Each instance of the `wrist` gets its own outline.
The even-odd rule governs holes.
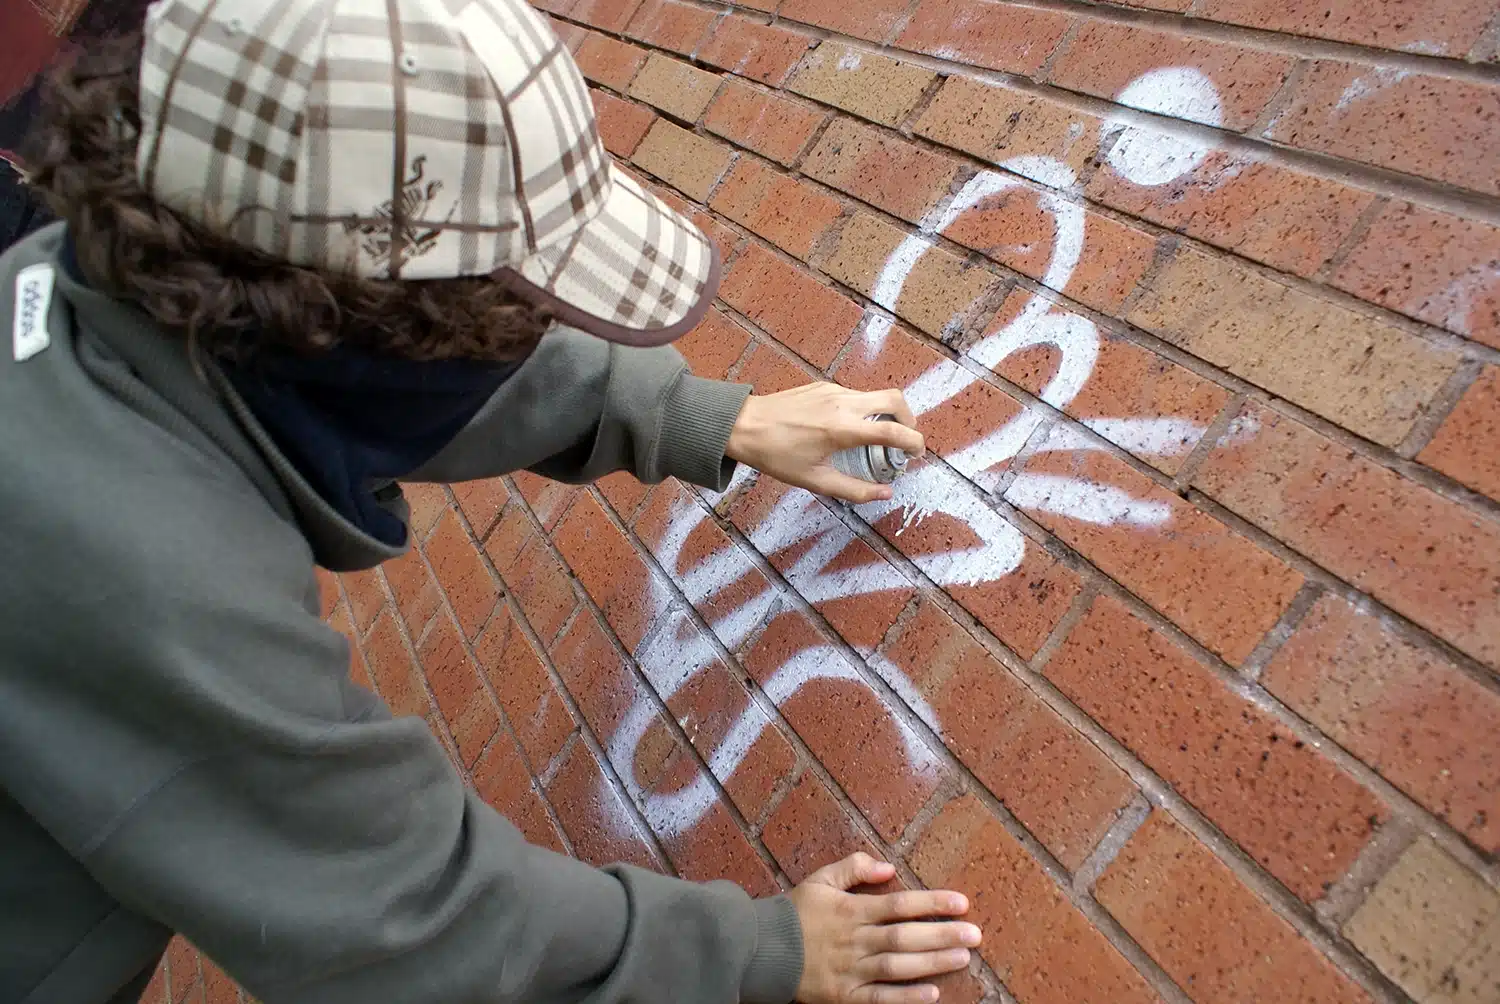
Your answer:
[[[725,449],[725,455],[733,460],[755,466],[749,459],[757,454],[757,444],[764,439],[767,423],[764,411],[764,399],[752,395],[746,398],[731,428]]]

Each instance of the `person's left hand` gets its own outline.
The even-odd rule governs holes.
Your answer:
[[[788,484],[858,504],[892,497],[892,487],[863,481],[838,472],[828,460],[833,452],[852,447],[875,444],[900,448],[914,460],[926,452],[922,434],[915,429],[915,419],[900,390],[858,392],[827,382],[814,383],[770,395],[749,397],[732,429],[726,451],[728,456]],[[895,422],[868,421],[870,415],[893,414]]]

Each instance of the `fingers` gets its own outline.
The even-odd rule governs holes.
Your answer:
[[[892,414],[898,423],[911,427],[916,426],[916,420],[900,389],[889,389],[880,391],[868,392],[861,395],[861,406],[868,409],[865,414]]]
[[[876,983],[859,987],[849,998],[852,1004],[932,1004],[938,1000],[940,995],[937,987],[930,985],[895,986]]]
[[[967,912],[968,904],[967,898],[958,893],[949,891],[908,890],[879,896],[864,897],[864,913],[868,922],[880,924],[904,920],[917,920],[934,917],[958,916]]]
[[[932,977],[956,971],[967,966],[971,957],[968,949],[956,948],[922,953],[897,953],[872,956],[864,961],[862,977],[871,981],[886,982],[908,982]]]
[[[890,880],[895,874],[895,867],[889,863],[878,861],[867,853],[859,852],[822,868],[808,877],[807,882],[831,886],[843,892],[858,886],[879,884]]]
[[[835,497],[854,504],[861,504],[894,497],[892,486],[868,482],[841,473],[829,467],[808,480],[803,486],[816,493]]]
[[[981,939],[980,929],[974,924],[959,922],[941,923],[919,921],[867,927],[863,932],[862,943],[866,951],[873,954],[929,952],[978,946]]]
[[[925,451],[925,439],[922,433],[912,427],[894,422],[865,422],[859,432],[863,442],[898,448],[906,452],[911,458],[921,457]]]

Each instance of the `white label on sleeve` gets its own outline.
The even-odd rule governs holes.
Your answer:
[[[51,342],[48,321],[55,278],[54,267],[48,264],[36,264],[23,269],[17,273],[13,335],[14,359],[19,362],[26,361],[47,348]]]

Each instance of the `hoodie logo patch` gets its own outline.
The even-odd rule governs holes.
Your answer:
[[[48,348],[51,339],[48,320],[55,279],[55,271],[50,264],[36,264],[20,270],[16,277],[15,311],[13,321],[13,339],[14,359],[22,363]]]

